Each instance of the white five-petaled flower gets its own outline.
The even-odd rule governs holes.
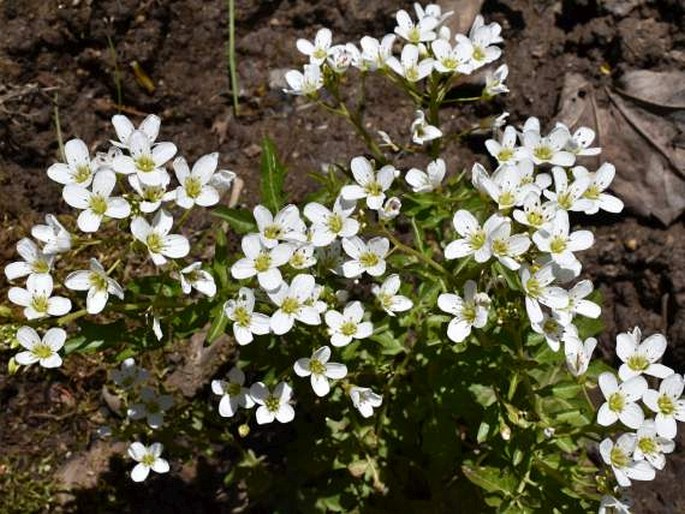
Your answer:
[[[412,141],[418,145],[422,145],[430,141],[440,138],[443,134],[440,129],[426,122],[424,111],[418,110],[415,113],[415,118],[411,125],[410,129],[412,136]]]
[[[386,221],[391,220],[395,218],[400,214],[402,205],[401,200],[397,197],[394,196],[387,199],[382,207],[378,210],[378,214],[379,220]]]
[[[319,312],[314,306],[307,304],[316,285],[314,276],[305,274],[299,274],[294,277],[290,285],[283,282],[279,288],[266,294],[279,309],[270,318],[270,327],[273,332],[278,335],[284,334],[291,330],[296,320],[308,325],[319,325],[321,321]]]
[[[185,294],[190,294],[191,290],[194,288],[201,293],[211,298],[215,296],[217,289],[215,281],[212,275],[208,272],[201,269],[203,263],[199,262],[194,262],[180,271],[180,279],[182,290]]]
[[[453,47],[450,42],[444,39],[436,39],[430,44],[435,57],[434,66],[435,70],[441,73],[454,73],[471,74],[473,67],[470,63],[472,52],[472,46],[462,43],[458,43]]]
[[[454,11],[448,11],[443,14],[442,9],[439,4],[427,4],[424,8],[419,2],[415,2],[414,7],[417,18],[420,20],[426,17],[431,17],[435,19],[440,24],[444,22],[448,18],[454,14]]]
[[[259,425],[270,423],[276,420],[282,423],[288,423],[294,419],[295,412],[290,402],[292,394],[292,389],[286,382],[280,382],[274,389],[272,394],[263,382],[257,382],[250,387],[250,395],[255,403],[259,405],[256,411],[256,420]]]
[[[467,210],[461,209],[454,214],[453,221],[453,225],[456,231],[462,238],[451,242],[445,247],[444,254],[446,259],[450,260],[473,255],[476,262],[482,263],[488,261],[492,255],[491,242],[493,232],[507,219],[497,214],[493,214],[481,227],[477,219]]]
[[[164,414],[173,404],[173,400],[171,396],[167,395],[160,395],[152,389],[148,387],[144,387],[140,392],[139,402],[134,403],[128,408],[127,413],[128,417],[134,420],[139,420],[145,418],[147,423],[150,428],[157,429],[161,427],[164,423]]]
[[[163,447],[162,443],[154,443],[147,447],[139,442],[133,442],[128,449],[129,456],[138,463],[131,471],[131,479],[135,482],[142,482],[147,478],[151,470],[157,473],[167,473],[170,468],[167,460],[161,458]]]
[[[573,182],[569,183],[567,171],[560,167],[556,166],[552,168],[555,191],[546,190],[542,193],[548,199],[558,208],[568,211],[585,211],[591,207],[592,201],[583,197],[583,196],[590,184],[591,177],[579,175]]]
[[[58,352],[64,345],[66,338],[66,332],[60,328],[52,328],[48,330],[41,339],[37,332],[32,327],[24,326],[18,329],[16,337],[21,346],[25,349],[15,356],[15,360],[18,364],[27,366],[38,362],[41,367],[48,368],[55,368],[61,366],[62,360]]]
[[[508,75],[508,65],[504,64],[497,68],[494,72],[491,71],[487,73],[485,79],[486,83],[483,92],[483,96],[487,98],[493,97],[497,95],[509,92],[509,88],[504,83]]]
[[[565,308],[556,310],[555,314],[563,325],[568,325],[577,314],[594,319],[598,318],[601,314],[601,308],[597,303],[584,299],[591,294],[593,290],[593,283],[589,280],[582,280],[575,285],[568,291],[569,303]],[[626,377],[621,376],[623,381]]]
[[[91,184],[94,175],[97,170],[95,162],[91,161],[89,151],[85,143],[79,139],[72,139],[67,142],[64,147],[64,155],[66,159],[67,163],[55,163],[48,168],[47,173],[50,179],[63,185],[76,184],[85,188]]]
[[[563,127],[557,126],[546,137],[542,137],[539,131],[534,129],[524,130],[522,134],[523,152],[538,165],[547,163],[558,166],[572,166],[575,162],[576,158],[574,154],[564,149],[570,136],[567,128]]]
[[[216,171],[218,163],[218,153],[214,152],[200,157],[193,166],[191,171],[185,158],[181,157],[177,157],[173,162],[173,167],[178,181],[180,185],[176,190],[176,204],[185,209],[189,209],[196,205],[207,207],[215,205],[219,202],[220,198],[219,191],[211,185],[211,181]]]
[[[499,142],[495,139],[489,139],[485,141],[485,145],[490,155],[494,157],[499,164],[510,163],[518,160],[517,155],[521,152],[518,152],[516,147],[517,137],[516,129],[510,125],[504,129]]]
[[[9,300],[18,305],[24,307],[24,315],[29,320],[42,318],[48,316],[61,316],[67,313],[71,310],[71,301],[67,298],[59,296],[51,296],[53,291],[53,278],[48,274],[33,274],[28,277],[27,281],[26,288],[14,287],[10,288],[8,295]]]
[[[574,325],[563,326],[558,320],[544,312],[543,313],[543,319],[539,322],[531,322],[531,327],[535,332],[544,336],[547,343],[551,350],[555,352],[559,350],[561,342],[565,335],[569,337],[577,336],[577,330]]]
[[[517,259],[529,249],[531,243],[527,234],[511,234],[512,227],[509,218],[504,218],[504,222],[498,225],[490,234],[490,247],[493,256],[498,259],[501,264],[511,270],[518,270],[521,266]]]
[[[420,54],[419,49],[416,45],[410,44],[406,44],[402,51],[400,60],[393,56],[388,59],[387,64],[394,72],[403,77],[410,82],[416,82],[428,76],[432,72],[434,60],[431,58],[426,58],[419,61]]]
[[[251,343],[254,339],[253,334],[258,335],[264,335],[269,333],[270,329],[270,319],[267,315],[254,312],[255,298],[253,290],[243,286],[239,291],[237,299],[228,300],[224,305],[224,311],[229,319],[233,322],[233,332],[237,342],[241,345],[245,345]]]
[[[579,127],[568,139],[565,149],[579,156],[594,156],[601,153],[601,148],[590,146],[594,140],[596,135],[594,130],[588,127]],[[566,128],[563,124],[558,122],[556,126],[562,126]]]
[[[163,202],[169,201],[176,198],[176,191],[166,192],[171,179],[168,174],[164,175],[160,183],[156,185],[147,185],[142,183],[136,174],[132,174],[127,177],[130,185],[138,195],[141,201],[138,206],[141,212],[146,214],[154,212],[161,206]]]
[[[401,283],[399,275],[393,273],[384,281],[382,285],[374,284],[372,287],[372,292],[377,299],[380,305],[387,314],[394,317],[396,312],[403,312],[412,308],[413,302],[405,296],[397,294],[400,288]]]
[[[298,70],[290,70],[285,75],[285,79],[290,89],[284,89],[285,93],[296,95],[313,96],[317,91],[323,87],[324,83],[319,66],[314,64],[305,64],[302,72]]]
[[[272,248],[267,248],[263,243],[260,234],[248,234],[241,240],[241,247],[245,257],[233,264],[231,271],[233,278],[239,279],[245,279],[256,275],[260,285],[264,290],[269,291],[277,289],[283,281],[279,267],[287,263],[292,255],[294,248],[292,244],[286,243],[281,243]]]
[[[544,224],[550,222],[553,218],[556,212],[555,206],[550,202],[541,205],[540,196],[531,191],[525,196],[523,203],[523,209],[517,209],[513,211],[513,216],[516,221],[524,225],[537,229],[541,228]]]
[[[631,479],[643,481],[653,480],[655,476],[655,469],[646,461],[635,461],[632,457],[637,441],[636,435],[631,433],[627,433],[620,436],[615,444],[611,439],[607,438],[602,441],[599,447],[600,453],[605,463],[610,465],[616,477],[618,484],[622,487],[629,487],[631,484]]]
[[[31,232],[32,236],[37,240],[43,243],[43,253],[49,255],[66,252],[71,249],[71,235],[68,231],[58,220],[53,214],[46,214],[45,219],[46,223],[33,226]]]
[[[635,461],[647,460],[655,469],[662,470],[666,464],[665,454],[672,453],[675,448],[675,442],[671,440],[658,435],[656,428],[655,421],[650,419],[645,421],[638,429],[636,435],[637,439],[633,455]]]
[[[443,159],[439,158],[429,163],[425,172],[415,168],[410,169],[406,174],[405,179],[415,193],[429,192],[439,188],[446,172],[446,167]]]
[[[365,272],[372,276],[380,276],[384,274],[386,269],[386,263],[385,258],[389,250],[389,240],[383,237],[374,237],[366,243],[359,237],[355,237],[342,239],[342,245],[345,252],[351,259],[343,263],[342,267],[343,275],[347,278],[352,278],[360,276]]]
[[[278,245],[279,241],[291,241],[304,242],[306,239],[306,227],[300,216],[299,210],[297,206],[291,204],[285,207],[273,216],[269,209],[262,205],[255,206],[253,214],[257,224],[261,240],[264,246],[268,248],[273,248]]]
[[[448,338],[454,342],[459,343],[463,342],[471,333],[472,327],[479,328],[483,328],[487,322],[490,303],[490,299],[486,293],[478,293],[476,283],[468,279],[464,285],[464,296],[463,298],[457,294],[445,293],[441,294],[438,298],[438,306],[442,311],[455,316],[448,325],[447,334]]]
[[[361,55],[358,48],[353,43],[346,43],[333,46],[329,49],[327,60],[328,67],[336,73],[342,74],[347,71],[350,66],[358,66]]]
[[[173,224],[173,217],[162,208],[155,216],[151,226],[143,217],[137,217],[133,219],[130,229],[134,237],[146,246],[155,265],[160,266],[167,262],[167,258],[176,259],[184,257],[189,253],[190,249],[189,242],[183,235],[177,234],[169,234]]]
[[[566,364],[569,371],[573,376],[578,377],[586,373],[592,357],[592,354],[597,345],[597,340],[591,337],[586,339],[584,343],[575,333],[567,333],[562,338],[564,345],[564,351],[566,360]]]
[[[331,344],[336,347],[340,347],[348,345],[354,339],[364,339],[370,336],[373,332],[373,325],[370,321],[363,322],[364,310],[361,303],[358,300],[347,304],[344,309],[342,314],[334,310],[327,311],[325,315],[325,321],[328,327],[328,332],[331,337]]]
[[[239,407],[246,409],[254,407],[254,401],[250,395],[249,389],[244,387],[245,379],[245,374],[237,367],[233,367],[227,374],[228,381],[224,380],[212,380],[211,384],[211,388],[214,394],[221,396],[219,407],[219,414],[223,417],[231,417],[235,415]]]
[[[349,393],[354,407],[358,410],[363,417],[367,418],[373,415],[373,409],[381,406],[383,400],[382,396],[374,392],[369,388],[355,386],[351,388]]]
[[[547,264],[534,273],[526,266],[522,267],[519,272],[521,283],[525,293],[525,300],[526,310],[529,318],[532,323],[540,323],[543,319],[543,313],[540,306],[542,304],[554,310],[562,309],[568,305],[568,293],[564,290],[558,287],[549,285],[555,280],[552,264]]]
[[[301,377],[305,377],[310,376],[311,385],[313,390],[317,396],[322,397],[326,396],[330,390],[330,385],[328,379],[338,380],[344,378],[347,374],[347,367],[342,363],[329,362],[331,351],[328,346],[323,346],[315,351],[310,358],[302,358],[297,360],[293,367],[296,374]]]
[[[311,244],[304,243],[298,246],[296,243],[296,248],[288,262],[293,269],[300,270],[310,268],[316,264],[317,260],[315,253],[315,247]]]
[[[161,120],[156,114],[150,114],[142,121],[137,129],[135,127],[128,117],[124,115],[118,114],[112,117],[111,121],[119,141],[109,140],[116,148],[127,149],[129,144],[129,139],[136,130],[140,132],[146,136],[150,145],[153,145],[158,137],[161,124]]]
[[[544,225],[537,231],[532,236],[533,241],[541,252],[549,253],[554,262],[563,267],[572,266],[577,259],[574,254],[575,252],[586,250],[594,244],[594,237],[591,231],[587,230],[579,230],[574,232],[570,232],[570,225],[568,213],[564,210],[558,210],[553,220]]]
[[[47,274],[51,271],[54,260],[54,255],[47,255],[42,251],[38,247],[33,241],[27,238],[23,238],[17,242],[16,248],[23,261],[17,261],[7,264],[4,270],[7,278],[9,281],[19,278],[36,274]]]
[[[599,387],[606,401],[600,406],[597,417],[598,423],[603,426],[608,426],[619,420],[627,427],[635,429],[639,428],[644,420],[644,413],[641,407],[636,402],[641,399],[648,387],[646,380],[640,376],[636,376],[619,384],[613,372],[603,372],[598,379]]]
[[[385,191],[389,189],[394,179],[397,170],[391,165],[384,166],[376,172],[369,160],[362,156],[359,156],[352,159],[350,166],[352,174],[357,184],[347,185],[341,189],[340,196],[347,201],[353,201],[365,198],[367,206],[371,209],[376,210],[381,208],[386,197]]]
[[[133,358],[126,358],[121,364],[120,368],[112,371],[111,374],[112,379],[116,385],[124,389],[128,390],[146,381],[149,376],[149,372],[144,368],[138,366]]]
[[[124,198],[110,196],[116,184],[116,178],[114,173],[110,171],[102,171],[97,173],[93,179],[91,191],[80,185],[74,184],[66,185],[62,193],[63,197],[67,204],[82,211],[79,215],[77,220],[78,228],[84,232],[97,232],[104,217],[122,219],[128,217],[131,211],[130,206]]]
[[[359,230],[359,222],[351,217],[356,206],[355,202],[345,200],[341,195],[336,199],[332,211],[318,203],[312,202],[307,204],[304,209],[304,216],[312,222],[311,229],[311,243],[316,247],[328,246],[336,237],[347,238],[354,236]]]
[[[113,279],[109,277],[105,269],[95,258],[90,258],[90,270],[81,270],[70,273],[65,280],[65,286],[69,289],[77,291],[88,291],[86,302],[86,309],[89,314],[98,314],[103,310],[111,293],[121,300],[124,298],[124,289]]]
[[[330,29],[326,28],[320,28],[316,34],[313,43],[308,40],[301,38],[297,40],[296,45],[298,50],[303,54],[309,57],[310,61],[313,65],[319,66],[325,61],[328,56],[332,41],[332,33]]]
[[[468,45],[471,51],[471,59],[474,69],[483,66],[496,60],[501,56],[502,50],[498,47],[493,45],[503,42],[503,40],[500,35],[501,31],[501,26],[497,23],[485,24],[484,19],[482,15],[477,15],[474,21],[467,37],[461,34],[455,34],[455,40],[461,44]]]
[[[631,377],[643,374],[663,379],[674,373],[672,369],[657,362],[663,355],[667,347],[667,342],[663,334],[653,334],[641,342],[642,334],[639,328],[635,327],[632,332],[621,333],[617,335],[616,353],[623,363],[619,369],[620,380],[627,380]]]
[[[583,178],[589,179],[589,184],[582,195],[582,199],[586,201],[584,204],[586,214],[596,214],[600,209],[612,213],[619,213],[623,210],[624,204],[622,200],[605,192],[612,182],[615,175],[615,169],[614,165],[605,162],[593,173],[589,172],[586,168],[579,166],[572,168],[573,177],[577,180]]]
[[[395,34],[386,34],[380,42],[375,38],[368,36],[361,37],[360,45],[362,50],[360,57],[360,68],[372,71],[377,69],[381,69],[385,67],[389,58],[392,57],[392,48],[396,38]]]
[[[433,41],[438,36],[434,30],[439,25],[439,20],[431,16],[427,16],[421,17],[417,23],[414,23],[408,12],[400,8],[396,14],[397,26],[393,29],[396,34],[410,43],[417,44],[421,42]]]
[[[677,431],[677,425],[676,421],[685,421],[685,400],[682,398],[683,390],[685,386],[683,378],[680,374],[673,374],[662,380],[658,391],[650,389],[645,391],[642,398],[645,405],[651,410],[656,413],[655,420],[656,429],[659,436],[669,439],[675,438]]]
[[[114,158],[112,165],[115,172],[127,175],[135,173],[142,184],[151,185],[159,185],[168,174],[164,167],[167,162],[173,158],[177,151],[176,145],[169,142],[161,142],[152,146],[148,136],[140,130],[134,130],[128,138],[128,147],[131,155],[121,155]]]

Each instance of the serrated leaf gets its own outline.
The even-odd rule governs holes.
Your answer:
[[[221,205],[214,208],[211,212],[211,214],[227,222],[234,231],[239,234],[244,234],[252,232],[257,232],[257,226],[252,215],[249,211],[231,208]]]
[[[261,198],[264,205],[273,212],[280,210],[284,203],[284,194],[283,187],[286,170],[278,158],[276,146],[271,139],[265,137],[262,142],[261,167]]]

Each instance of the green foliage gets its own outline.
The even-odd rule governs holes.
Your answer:
[[[279,160],[276,147],[271,138],[265,137],[262,142],[261,165],[261,198],[263,205],[273,211],[278,211],[285,204],[284,183],[286,169]]]

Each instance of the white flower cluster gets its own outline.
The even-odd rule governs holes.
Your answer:
[[[77,221],[78,229],[87,234],[96,233],[107,219],[124,220],[130,217],[130,234],[146,248],[154,264],[161,267],[170,259],[180,259],[189,254],[190,246],[186,236],[170,233],[174,222],[172,215],[161,205],[172,203],[186,212],[195,205],[207,207],[217,204],[235,177],[233,172],[217,170],[218,154],[214,153],[201,157],[190,170],[184,158],[178,157],[172,163],[179,186],[169,190],[171,179],[165,165],[176,155],[176,145],[166,142],[156,142],[160,127],[160,118],[150,114],[136,130],[129,118],[116,114],[111,120],[118,138],[107,153],[99,153],[93,159],[86,145],[81,139],[72,139],[64,145],[65,163],[55,163],[46,171],[49,177],[63,186],[62,195],[67,204],[80,211]],[[17,251],[23,260],[7,264],[4,272],[11,283],[26,276],[25,287],[13,286],[7,294],[10,301],[24,308],[24,315],[29,320],[64,316],[72,310],[71,299],[53,294],[56,286],[52,273],[58,256],[89,242],[71,235],[53,214],[47,214],[44,224],[38,224],[31,229],[31,234],[42,246],[27,237],[17,242]],[[123,301],[125,290],[111,275],[115,268],[107,270],[99,260],[91,257],[88,269],[70,272],[62,283],[69,290],[86,292],[86,313],[93,315],[102,313],[112,295]],[[17,355],[16,362],[23,365],[37,362],[46,368],[62,365],[58,352],[63,346],[66,335],[62,329],[49,329],[41,341],[35,330],[29,334],[28,326],[17,332],[18,342],[27,350]],[[203,263],[195,262],[177,271],[183,292],[189,294],[193,288],[210,297],[215,295],[216,287],[212,276],[201,268]],[[156,213],[150,224],[144,216]],[[125,181],[118,180],[117,175],[126,175],[128,188]]]
[[[618,421],[635,432],[623,433],[615,442],[609,437],[600,443],[600,452],[604,462],[612,468],[620,487],[629,487],[632,480],[653,480],[657,470],[662,470],[666,462],[665,455],[674,451],[677,432],[677,421],[685,421],[685,399],[683,395],[685,384],[683,377],[659,362],[667,347],[666,339],[660,334],[651,335],[643,341],[641,331],[636,327],[632,332],[617,335],[616,351],[622,363],[618,371],[618,378],[611,372],[602,373],[599,377],[599,386],[606,401],[599,408],[597,420],[600,425],[609,426]],[[657,388],[651,388],[645,376],[662,380]],[[645,410],[655,417],[646,419]]]

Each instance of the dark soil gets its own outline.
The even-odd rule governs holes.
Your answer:
[[[283,95],[278,71],[302,62],[294,44],[297,37],[312,36],[321,25],[332,28],[336,41],[357,40],[364,34],[381,35],[393,29],[392,13],[407,1],[315,0],[237,0],[237,45],[241,117],[233,117],[225,55],[227,27],[226,1],[123,0],[46,2],[35,0],[6,0],[0,6],[0,263],[14,255],[13,245],[46,212],[66,212],[58,186],[49,181],[44,171],[59,156],[54,117],[57,111],[64,138],[79,137],[101,149],[106,143],[119,92],[127,113],[134,116],[153,112],[162,115],[162,139],[175,141],[189,160],[218,149],[222,166],[236,171],[246,181],[245,200],[257,194],[258,143],[265,134],[274,139],[291,171],[287,186],[294,198],[300,198],[313,184],[307,173],[319,171],[322,162],[345,161],[363,150],[353,133],[336,120]],[[578,71],[599,84],[609,82],[628,69],[671,69],[685,66],[684,6],[678,0],[485,1],[485,18],[502,23],[511,94],[499,101],[515,124],[533,114],[549,125],[554,119],[565,73]],[[645,332],[663,331],[671,342],[666,361],[680,371],[685,371],[685,231],[681,221],[668,228],[629,215],[594,219],[598,244],[584,256],[585,270],[603,294],[605,330],[602,349],[610,359],[615,334],[639,324]],[[0,376],[0,447],[4,456],[21,456],[26,463],[57,451],[53,470],[90,443],[97,418],[88,414],[99,402],[90,392],[101,387],[105,372],[77,359],[46,382],[43,374],[28,373],[20,378]],[[222,512],[223,503],[212,496],[221,483],[200,470],[190,474],[206,478],[154,488],[144,494],[130,488],[132,512]],[[685,494],[679,486],[685,467],[683,444],[655,482],[633,488],[640,513],[685,513]],[[386,88],[368,97],[370,128],[390,131],[407,125],[407,112],[396,108],[399,98]],[[476,157],[466,149],[447,163],[452,171],[468,167]],[[136,61],[155,86],[154,92],[146,91],[131,68]],[[94,512],[86,494],[80,512]],[[0,276],[0,296],[6,297],[7,284]]]

